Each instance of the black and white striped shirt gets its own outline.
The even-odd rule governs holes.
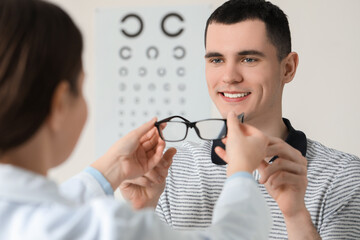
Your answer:
[[[306,157],[308,161],[308,185],[305,197],[305,203],[310,214],[314,225],[323,239],[360,239],[360,159],[353,155],[329,148],[315,141],[305,138],[306,148]],[[226,180],[226,166],[214,164],[211,159],[212,141],[197,143],[185,142],[174,157],[172,166],[170,167],[164,192],[161,196],[156,210],[160,218],[176,229],[195,229],[208,227],[211,223],[213,208]],[[281,212],[276,203],[267,192],[264,186],[260,184],[258,186],[263,194],[269,206],[273,221],[273,225],[268,239],[287,239],[286,226]],[[254,177],[258,180],[258,174],[254,172]]]

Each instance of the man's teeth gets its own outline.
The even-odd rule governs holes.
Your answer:
[[[232,98],[241,98],[246,96],[250,94],[249,92],[245,93],[239,93],[233,94],[227,93],[223,93],[225,97]]]

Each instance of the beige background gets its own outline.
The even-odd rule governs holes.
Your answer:
[[[299,52],[300,62],[295,79],[285,87],[285,91],[283,99],[283,115],[290,119],[295,128],[303,130],[309,138],[319,141],[328,146],[360,156],[360,145],[358,139],[360,131],[360,93],[360,79],[359,75],[360,65],[360,14],[360,0],[304,0],[300,1],[280,0],[273,0],[272,2],[282,8],[288,16],[292,33],[293,45],[293,51]],[[202,3],[211,3],[214,9],[225,1],[213,0],[173,0],[169,1],[151,0],[50,0],[61,6],[71,15],[82,31],[85,43],[85,49],[83,57],[86,75],[85,92],[88,101],[89,117],[76,149],[68,161],[61,166],[51,171],[50,176],[60,182],[75,174],[94,161],[94,84],[94,11],[97,7],[112,6],[175,5],[188,5]],[[214,107],[212,115],[217,116],[217,112]],[[206,87],[205,78],[203,87]]]

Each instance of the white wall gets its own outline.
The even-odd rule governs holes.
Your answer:
[[[328,146],[360,156],[360,147],[357,136],[360,132],[360,93],[360,79],[359,75],[360,65],[360,14],[360,0],[304,0],[300,1],[278,0],[271,1],[283,9],[288,16],[292,33],[293,43],[293,50],[299,53],[300,63],[295,79],[285,89],[283,104],[284,116],[290,119],[294,127],[304,131],[309,138],[319,141]],[[71,15],[82,31],[85,43],[84,60],[84,66],[87,77],[85,85],[85,94],[88,100],[89,112],[89,117],[79,143],[69,160],[61,166],[51,171],[50,176],[60,182],[80,171],[94,160],[94,86],[94,13],[96,8],[107,6],[173,5],[180,5],[204,3],[212,3],[214,8],[225,2],[217,0],[173,0],[169,1],[153,0],[134,0],[130,1],[120,0],[50,0],[61,6]],[[213,115],[217,115],[215,108]]]

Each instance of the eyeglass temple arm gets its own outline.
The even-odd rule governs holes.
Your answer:
[[[239,114],[237,117],[239,121],[241,121],[242,124],[244,122],[244,118],[245,116],[244,111],[243,113]]]

